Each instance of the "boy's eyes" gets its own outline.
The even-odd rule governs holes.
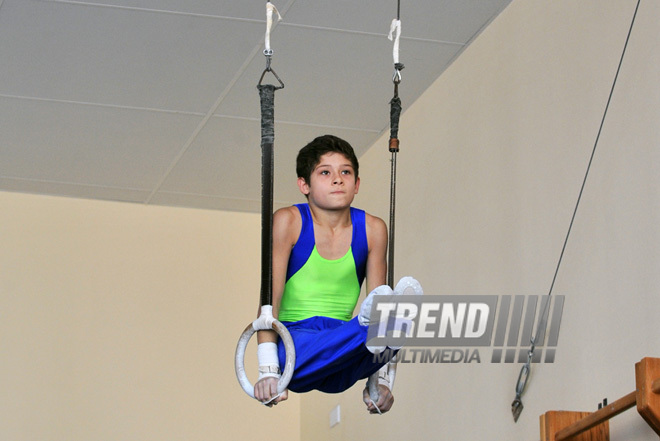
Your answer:
[[[348,170],[342,170],[341,173],[345,175],[351,175],[352,173],[352,171],[347,169]],[[322,175],[329,175],[330,173],[330,171],[328,170],[321,170],[320,173]]]

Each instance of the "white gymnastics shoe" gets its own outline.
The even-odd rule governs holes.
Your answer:
[[[388,285],[383,285],[379,286],[369,293],[367,297],[363,302],[360,308],[360,312],[358,318],[360,325],[365,326],[372,324],[371,317],[371,313],[374,295],[423,295],[423,291],[419,282],[413,278],[408,276],[401,278],[393,291]]]
[[[417,280],[409,276],[407,276],[400,279],[395,288],[393,293],[396,295],[423,295],[423,291],[421,285]],[[412,289],[412,292],[408,291]]]
[[[373,295],[423,295],[423,291],[420,283],[412,277],[407,276],[400,279],[393,291],[386,285],[381,286],[372,291],[363,304],[361,308],[359,319],[360,324],[366,326],[378,325],[380,327],[385,326],[385,335],[392,337],[398,336],[401,331],[405,329],[404,336],[408,337],[412,331],[414,326],[413,322],[417,315],[417,311],[408,309],[402,310],[398,308],[393,317],[386,319],[387,323],[378,323],[377,320],[370,317],[373,304]],[[373,353],[384,352],[386,347],[367,345],[368,350]],[[389,344],[388,347],[394,350],[399,350],[402,346]],[[383,331],[379,329],[379,333]]]
[[[387,285],[381,285],[374,289],[366,298],[363,302],[360,308],[360,312],[358,316],[358,320],[360,325],[364,326],[368,326],[373,323],[371,323],[371,314],[374,296],[379,295],[390,295],[394,294],[391,288]]]

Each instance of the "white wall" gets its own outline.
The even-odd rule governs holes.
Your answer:
[[[569,1],[515,0],[415,104],[405,102],[405,77],[400,87],[405,111],[401,120],[397,212],[396,276],[415,275],[429,295],[547,295],[587,166],[637,1],[599,0]],[[539,440],[539,416],[549,410],[594,410],[604,397],[611,402],[635,389],[634,364],[645,356],[660,356],[660,300],[660,81],[660,2],[643,0],[553,294],[567,296],[555,364],[534,364],[520,420],[514,425],[510,409],[520,364],[491,364],[488,356],[481,364],[400,364],[393,411],[387,416],[368,416],[360,400],[362,384],[339,396],[310,395],[302,397],[302,440],[376,439]],[[361,158],[362,188],[356,204],[387,219],[389,168],[386,137]],[[654,440],[658,438],[633,409],[611,420],[611,440]],[[343,422],[329,430],[328,413],[340,403]],[[414,60],[406,60],[405,41],[400,54],[407,69],[415,69]]]
[[[16,441],[51,440],[55,441],[264,439],[274,437],[300,440],[300,401],[295,395],[284,405],[269,410],[246,396],[235,379],[233,363],[237,339],[257,312],[260,279],[259,246],[260,219],[258,215],[148,206],[4,193],[0,193],[0,439]],[[249,348],[245,366],[256,366],[255,349]]]

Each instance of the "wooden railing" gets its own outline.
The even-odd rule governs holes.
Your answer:
[[[636,384],[636,390],[594,412],[549,411],[540,416],[540,423],[541,441],[609,441],[609,419],[636,405],[639,413],[659,436],[660,434],[660,358],[647,357],[635,364]]]

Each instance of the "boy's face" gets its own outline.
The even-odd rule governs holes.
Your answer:
[[[349,207],[358,191],[359,187],[359,178],[356,178],[354,170],[350,160],[340,153],[331,152],[322,155],[318,163],[312,171],[309,183],[302,178],[298,178],[298,185],[301,192],[308,196],[309,203],[327,209],[336,209]]]

